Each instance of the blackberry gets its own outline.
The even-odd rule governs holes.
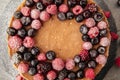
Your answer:
[[[58,79],[60,80],[64,80],[64,78],[66,78],[68,74],[68,70],[64,69],[60,71],[58,75]]]

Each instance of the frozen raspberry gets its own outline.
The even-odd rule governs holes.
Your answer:
[[[109,18],[111,14],[110,11],[104,11],[105,16],[108,18]]]
[[[14,37],[10,37],[8,41],[8,43],[10,47],[10,48],[14,49],[18,49],[22,44],[22,39],[17,36],[12,36]]]
[[[57,76],[55,71],[49,71],[47,75],[47,79],[50,80],[54,80],[56,77]]]
[[[70,59],[66,61],[66,65],[65,66],[67,70],[72,70],[75,66],[74,60],[72,59]]]
[[[89,29],[88,34],[90,38],[94,38],[98,36],[99,32],[99,29],[96,27],[92,27],[94,28],[90,28],[90,31]]]
[[[89,27],[94,27],[96,23],[94,19],[93,18],[89,18],[87,19],[86,19],[85,23],[87,26],[87,27],[91,28]]]
[[[34,45],[34,40],[30,37],[27,36],[27,38],[26,36],[23,42],[23,45],[28,48],[32,48]]]
[[[24,73],[28,72],[29,66],[28,64],[24,63],[20,63],[18,66],[18,70],[20,73]]]
[[[40,53],[37,57],[38,60],[41,61],[45,61],[46,59],[45,53]]]
[[[90,50],[92,48],[92,44],[89,42],[84,42],[83,45],[83,49],[88,50]]]
[[[15,79],[16,80],[24,80],[24,78],[22,76],[18,75],[17,75]]]
[[[88,59],[89,58],[89,54],[87,50],[82,50],[80,53],[81,60],[84,61]]]
[[[29,16],[30,14],[30,8],[25,6],[26,7],[22,7],[21,9],[21,13],[25,16]]]
[[[52,63],[53,69],[54,69],[59,71],[63,69],[65,65],[64,64],[63,60],[61,58],[57,58],[53,60]]]
[[[64,80],[71,80],[69,78],[65,78]]]
[[[104,66],[106,64],[107,60],[107,59],[104,55],[100,55],[96,58],[96,62]]]
[[[90,68],[86,70],[85,73],[85,77],[91,80],[94,80],[95,76],[94,70]]]
[[[72,10],[75,15],[77,15],[83,12],[83,8],[81,6],[77,5],[72,9]]]
[[[100,45],[105,46],[105,47],[109,45],[110,45],[110,41],[107,37],[103,37],[102,39],[101,37],[100,44]]]
[[[68,11],[68,6],[65,4],[63,4],[59,6],[59,11],[65,13]]]
[[[107,23],[104,21],[100,21],[97,25],[99,29],[103,29],[107,28]]]
[[[33,28],[37,30],[40,29],[42,24],[41,23],[39,20],[33,20],[31,26]]]
[[[33,9],[31,12],[31,17],[34,19],[38,19],[40,15],[40,11],[37,9]]]
[[[119,57],[115,59],[115,62],[116,66],[120,67],[120,57]]]
[[[47,5],[46,11],[50,14],[55,15],[57,12],[57,6],[55,5],[49,5],[48,7]]]
[[[41,0],[32,0],[37,3],[38,2]]]
[[[44,80],[44,76],[41,74],[37,74],[33,76],[33,80]]]
[[[119,37],[119,35],[113,32],[110,32],[112,39],[113,40],[117,40]]]
[[[12,23],[12,27],[14,27],[16,29],[20,29],[22,26],[21,22],[19,21],[21,20],[15,19]]]
[[[48,21],[50,18],[50,16],[48,12],[44,11],[43,10],[40,14],[40,19],[43,21]]]

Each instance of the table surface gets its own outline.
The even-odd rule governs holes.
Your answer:
[[[116,3],[118,1],[116,0],[104,0],[107,5],[111,11],[112,14],[115,20],[115,21],[117,28],[117,32],[120,36],[120,7],[118,7]],[[103,79],[106,80],[120,80],[120,68],[119,68],[114,65],[113,66],[109,71],[105,78]],[[0,0],[0,17],[3,12],[6,6],[9,2],[11,0]],[[120,39],[119,37],[117,44],[118,42],[117,47],[118,45],[117,56],[116,57],[120,56],[120,52],[119,54],[120,50]],[[0,76],[0,80],[5,79],[3,80],[8,80],[8,78],[3,78],[8,76],[7,75],[10,75],[8,74],[2,73],[6,75],[6,76]]]

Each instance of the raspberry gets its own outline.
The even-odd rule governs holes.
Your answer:
[[[22,7],[21,9],[21,13],[25,16],[29,16],[30,14],[30,8],[28,7]]]
[[[99,29],[96,27],[92,27],[94,28],[90,28],[90,31],[89,29],[88,34],[90,38],[94,38],[98,36],[99,32]]]
[[[119,37],[119,35],[114,32],[110,32],[112,39],[113,40],[117,40]]]
[[[92,28],[90,27],[94,27],[96,23],[94,19],[93,18],[90,18],[86,19],[85,23],[87,27]]]
[[[19,75],[17,75],[15,80],[24,80],[24,78],[18,74]]]
[[[20,21],[21,20],[15,19],[12,23],[12,27],[13,27],[18,30],[19,29],[23,26],[22,25]]]
[[[107,23],[104,21],[100,21],[97,25],[99,29],[106,29],[107,27]]]
[[[33,80],[44,80],[44,76],[41,74],[37,74],[33,76]]]
[[[24,63],[20,63],[18,66],[18,70],[20,73],[24,73],[28,72],[29,66],[28,64]]]
[[[41,0],[32,0],[37,3],[38,2]]]
[[[42,24],[41,24],[40,20],[33,20],[31,26],[33,28],[37,30],[40,29]]]
[[[49,71],[47,75],[47,79],[50,80],[54,80],[56,77],[57,76],[55,71]]]
[[[110,41],[109,38],[105,37],[103,37],[102,39],[101,37],[100,44],[100,45],[105,46],[105,47],[110,45]]]
[[[120,57],[119,57],[115,59],[115,62],[116,66],[120,67]]]
[[[40,14],[40,11],[37,9],[33,9],[31,12],[31,17],[34,19],[38,19]]]
[[[75,66],[74,60],[70,59],[66,61],[66,65],[65,66],[67,70],[72,70]]]
[[[75,15],[77,15],[83,12],[83,8],[81,6],[77,5],[72,9],[72,10]]]
[[[84,42],[83,45],[83,49],[88,50],[90,50],[92,48],[92,44],[89,42]]]
[[[106,64],[107,60],[107,59],[104,55],[100,55],[96,58],[96,62],[104,66]]]
[[[43,10],[40,14],[40,19],[43,21],[48,21],[50,18],[50,16],[48,12],[44,11]]]
[[[90,79],[93,80],[95,78],[95,74],[93,69],[89,68],[90,69],[87,69],[85,73],[85,77]]]
[[[84,61],[86,60],[89,59],[89,55],[87,50],[83,50],[80,52],[81,60]]]
[[[46,59],[45,53],[40,53],[37,57],[38,60],[41,61],[45,61]]]
[[[71,80],[69,78],[65,78],[64,80]]]
[[[68,6],[65,4],[63,4],[59,6],[59,11],[65,13],[68,11]]]
[[[108,18],[109,18],[111,14],[110,11],[104,11],[105,16]]]
[[[55,5],[51,5],[47,6],[46,10],[48,13],[53,15],[57,13],[57,6]]]

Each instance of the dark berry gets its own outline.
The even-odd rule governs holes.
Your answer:
[[[93,49],[92,48],[89,52],[89,56],[92,58],[96,58],[98,55],[98,54],[97,50]]]
[[[87,5],[87,0],[80,0],[79,5],[80,3],[80,7],[81,5],[84,9]]]
[[[66,14],[61,12],[57,14],[58,19],[61,21],[67,20],[66,19]]]
[[[36,67],[39,62],[37,59],[33,59],[35,60],[31,60],[30,65]]]
[[[27,33],[26,29],[22,28],[20,30],[19,28],[17,35],[22,38],[25,38],[27,34]]]
[[[64,78],[66,78],[68,74],[68,70],[64,69],[62,70],[58,73],[58,79],[60,80],[64,80]]]
[[[31,69],[30,67],[28,73],[32,76],[36,74],[37,73],[37,69],[35,67],[31,67]]]
[[[68,78],[71,80],[76,80],[76,76],[75,72],[71,72],[68,74]]]
[[[78,65],[79,69],[81,70],[85,69],[86,65],[85,62],[80,62]]]
[[[38,47],[34,47],[31,49],[31,53],[34,55],[38,55],[40,52],[39,48]]]
[[[88,33],[88,29],[86,25],[84,24],[80,26],[80,32],[83,34],[87,34]]]
[[[86,42],[90,41],[90,39],[88,35],[84,34],[83,36],[82,34],[82,40]]]
[[[63,0],[54,0],[54,3],[58,6],[60,6],[63,2]]]
[[[81,57],[78,55],[77,54],[74,58],[74,62],[77,63],[79,63],[81,61]]]
[[[13,36],[15,36],[17,34],[17,30],[16,29],[12,27],[8,27],[7,31],[8,35]]]
[[[90,12],[97,12],[98,10],[98,8],[96,4],[92,3],[88,5],[88,8]]]
[[[31,22],[31,18],[29,17],[23,17],[21,18],[21,22],[24,26],[28,26]]]
[[[69,7],[73,7],[77,4],[77,0],[67,0],[67,3]]]
[[[95,68],[97,65],[95,61],[94,60],[90,60],[92,61],[89,61],[87,65],[88,65],[89,68]]]
[[[101,46],[100,45],[97,49],[98,52],[102,54],[104,54],[106,50],[105,47]]]
[[[28,7],[33,7],[35,3],[34,2],[33,0],[26,0],[25,5]]]
[[[72,12],[68,12],[66,13],[67,19],[69,19],[70,20],[74,18],[74,14]]]
[[[53,0],[42,0],[43,4],[45,5],[49,5],[53,3]]]
[[[76,74],[78,79],[82,79],[84,76],[84,71],[83,70],[79,70],[79,72],[78,70]]]
[[[46,52],[46,57],[48,60],[52,60],[56,58],[56,53],[53,51],[50,51]]]
[[[12,62],[16,64],[20,63],[21,60],[22,62],[23,57],[22,53],[21,53],[17,51],[17,52],[12,55]]]
[[[99,22],[100,21],[103,19],[103,14],[99,12],[98,12],[94,14],[94,17],[95,21]]]
[[[98,34],[102,37],[106,36],[107,32],[107,29],[103,29],[99,31],[101,32]]]
[[[90,11],[87,10],[83,12],[83,17],[85,18],[89,18],[91,15]]]
[[[32,28],[30,28],[27,33],[28,36],[33,37],[35,36],[36,30]]]
[[[29,52],[25,52],[24,55],[24,60],[26,61],[30,61],[33,57],[32,58],[33,55]]]
[[[120,6],[120,0],[117,1],[118,6]]]
[[[41,2],[38,2],[36,5],[37,9],[41,11],[45,9],[45,5]]]
[[[93,38],[92,37],[91,42],[94,46],[95,45],[99,43],[99,38],[97,37]]]
[[[77,15],[75,19],[77,23],[78,22],[82,22],[84,19],[83,15],[79,14],[80,15]]]
[[[23,16],[21,12],[20,11],[16,11],[14,14],[14,18],[19,19]]]
[[[18,50],[19,52],[23,53],[27,51],[27,48],[26,47],[22,45]]]

